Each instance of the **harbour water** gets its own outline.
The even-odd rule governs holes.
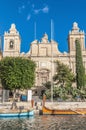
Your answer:
[[[0,119],[0,130],[86,130],[86,116],[84,115],[62,115],[64,116],[57,115],[53,116],[52,114],[52,116],[48,115],[39,115],[41,116],[36,116],[28,118],[4,118]]]

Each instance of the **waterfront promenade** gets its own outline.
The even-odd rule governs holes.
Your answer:
[[[51,109],[69,109],[82,108],[86,108],[86,102],[46,102],[45,105],[46,106]],[[32,109],[32,105],[30,101],[28,102],[16,102],[17,109],[18,108],[22,107],[20,108],[24,109]],[[42,104],[44,103],[40,102],[34,102],[33,105],[34,112],[35,114],[39,114],[42,109]],[[9,112],[12,107],[12,102],[3,102],[5,103],[0,103],[0,109],[4,109],[4,108],[9,110]]]

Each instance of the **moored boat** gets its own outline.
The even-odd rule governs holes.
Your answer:
[[[34,110],[27,110],[21,111],[17,110],[13,110],[5,111],[7,110],[4,110],[0,111],[0,117],[20,117],[27,116],[25,117],[34,116]]]
[[[43,98],[43,102],[42,113],[45,114],[49,115],[47,114],[52,115],[85,115],[86,113],[86,107],[85,106],[81,108],[81,106],[79,107],[79,103],[77,103],[77,105],[78,107],[75,107],[75,104],[71,104],[70,102],[69,106],[70,105],[70,107],[66,106],[68,107],[63,106],[65,107],[60,106],[59,108],[59,106],[55,108],[53,103],[52,106],[47,105],[49,104],[45,105],[46,98],[45,94]],[[71,105],[73,105],[73,107],[72,109]],[[67,103],[64,104],[65,106],[66,104]],[[80,102],[80,104],[81,104],[81,103]],[[68,105],[68,104],[67,104],[67,105]]]
[[[43,113],[43,114],[56,115],[85,115],[86,113],[86,108],[81,108],[77,109],[79,108],[75,109],[51,109],[45,106],[44,105],[42,109]]]

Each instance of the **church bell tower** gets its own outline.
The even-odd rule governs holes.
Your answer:
[[[16,28],[15,24],[12,24],[10,29],[9,30],[9,31],[4,33],[4,40],[3,53],[3,57],[7,57],[5,56],[12,57],[16,57],[20,55],[20,45],[21,41],[19,33]]]
[[[72,29],[73,30],[69,31],[68,39],[69,53],[71,54],[75,54],[75,49],[76,51],[75,44],[75,40],[78,39],[79,39],[81,47],[81,51],[85,51],[85,35],[84,31],[81,31],[78,26],[78,23],[74,22],[73,25]]]

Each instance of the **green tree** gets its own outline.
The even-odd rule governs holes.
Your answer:
[[[64,63],[60,63],[58,60],[56,63],[57,64],[56,73],[53,78],[56,84],[59,84],[64,87],[67,86],[71,86],[73,81],[74,81],[74,75],[71,71],[68,66],[63,64]]]
[[[17,89],[27,89],[31,88],[34,84],[35,78],[35,68],[36,66],[34,62],[28,59],[26,59],[18,57],[14,58],[10,57],[5,57],[7,58],[3,58],[0,62],[0,76],[3,87],[6,89],[14,90],[15,91]]]
[[[74,75],[71,71],[68,66],[58,61],[55,63],[57,64],[56,73],[53,78],[56,85],[54,85],[58,88],[54,90],[58,92],[54,92],[55,97],[60,98],[63,100],[69,99],[71,97],[72,99],[72,91],[73,89],[72,84],[75,80],[75,76]]]
[[[78,89],[82,89],[85,85],[85,70],[83,64],[82,56],[81,49],[80,42],[77,38],[75,41],[76,49],[76,79],[77,87]]]
[[[70,97],[72,97],[72,91],[73,89],[72,84],[74,81],[75,77],[73,73],[71,71],[68,66],[63,64],[64,63],[60,63],[59,61],[56,61],[57,66],[56,71],[56,73],[53,78],[54,82],[53,93],[53,97],[57,99],[58,98],[59,100],[59,98],[63,100],[65,100],[69,98]],[[48,82],[49,87],[48,85],[47,87],[48,89],[48,91],[47,89],[45,93],[48,99],[49,97],[50,99],[50,92],[51,92],[49,88],[51,88],[49,86],[50,86]]]
[[[49,89],[51,88],[51,82],[49,81],[43,84],[47,89]]]

